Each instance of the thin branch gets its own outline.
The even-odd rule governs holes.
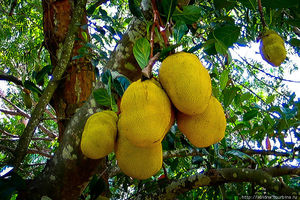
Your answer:
[[[29,114],[28,114],[24,111],[18,107],[6,98],[3,96],[0,97],[3,98],[5,100],[17,110],[17,111],[8,110],[2,109],[0,109],[0,112],[2,112],[6,114],[13,115],[15,116],[16,115],[22,116],[29,119],[31,118]],[[45,133],[48,137],[53,138],[53,139],[57,137],[57,135],[53,133],[53,132],[49,130],[45,127],[43,125],[39,124],[38,127],[41,131]]]
[[[21,115],[19,112],[13,111],[12,110],[0,109],[0,113],[1,112],[7,115],[11,115],[16,116],[17,115]]]
[[[157,60],[159,57],[160,53],[159,52],[155,54],[156,55],[151,58],[150,59],[147,66],[142,70],[142,75],[143,75],[149,79],[152,77],[152,69],[154,64]]]
[[[22,116],[26,117],[24,116],[27,115],[25,112],[13,103],[3,95],[0,93],[0,97],[13,107],[13,108],[17,110],[17,113],[18,111],[21,115],[22,113]]]
[[[17,169],[23,160],[26,155],[28,147],[34,132],[37,126],[39,125],[42,114],[43,115],[45,108],[50,101],[54,92],[58,86],[59,82],[65,71],[70,60],[70,57],[72,52],[76,34],[78,30],[81,23],[83,14],[85,9],[86,0],[81,0],[77,2],[77,3],[74,9],[73,17],[72,17],[64,43],[62,47],[62,51],[60,60],[59,60],[58,64],[55,68],[53,73],[53,77],[48,84],[41,97],[40,96],[40,100],[36,106],[33,111],[30,119],[21,137],[16,149],[14,153],[14,159],[11,161],[15,168],[13,169]]]
[[[228,148],[229,150],[233,150],[240,151],[248,155],[269,155],[286,157],[293,156],[293,153],[291,152],[278,152],[274,150],[254,150],[245,148],[237,149],[232,148]],[[177,157],[199,156],[204,156],[207,154],[204,154],[196,149],[191,150],[185,149],[176,149],[178,150],[166,151],[163,154],[163,159],[167,159]],[[295,153],[297,157],[300,154]]]
[[[163,159],[173,158],[174,157],[180,157],[197,156],[204,156],[204,154],[203,153],[198,151],[195,149],[191,150],[183,149],[176,149],[178,150],[168,151],[164,152],[163,155]]]
[[[265,28],[266,27],[266,23],[265,23],[263,11],[261,3],[261,0],[258,0],[258,8],[261,18],[261,20],[263,28]]]
[[[10,138],[2,138],[5,140],[11,140],[9,141],[13,140],[16,141],[14,140],[19,140],[19,135],[15,135],[7,132],[5,130],[1,130],[0,128],[0,132],[4,135],[9,136],[7,137],[12,137]],[[53,141],[53,138],[46,138],[34,137],[36,138],[32,138],[32,140],[38,140],[49,141]]]
[[[273,150],[252,150],[243,148],[241,149],[237,149],[237,150],[247,154],[250,155],[257,155],[255,154],[264,155],[268,155],[279,156],[286,157],[293,156],[293,153],[292,152],[288,153],[290,152],[280,152]]]
[[[10,75],[4,74],[0,74],[0,80],[3,80],[15,83],[15,84],[23,87],[23,85],[22,81],[17,78],[17,77]]]
[[[52,155],[49,154],[40,150],[34,149],[28,149],[26,153],[31,154],[37,154],[48,158],[52,158]],[[14,152],[14,148],[8,147],[4,145],[0,144],[0,148],[1,150],[5,150],[10,152],[12,153]]]
[[[298,81],[286,79],[279,77],[273,75],[267,72],[266,72],[263,70],[259,68],[254,65],[250,64],[247,60],[247,59],[244,58],[239,55],[240,58],[250,66],[253,68],[254,68],[263,73],[273,78],[283,81],[295,83],[300,83],[300,81]]]

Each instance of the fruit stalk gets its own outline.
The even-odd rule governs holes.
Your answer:
[[[266,26],[266,24],[264,18],[262,7],[261,0],[258,0],[258,8],[261,18],[261,23],[262,21],[263,30]]]
[[[152,77],[152,69],[154,64],[159,57],[160,53],[159,52],[157,53],[152,57],[149,60],[148,64],[142,71],[142,76],[143,76],[149,79]]]

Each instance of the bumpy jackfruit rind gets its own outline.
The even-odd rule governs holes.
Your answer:
[[[263,35],[261,38],[260,45],[260,53],[263,59],[267,62],[273,66],[278,66],[285,60],[286,56],[286,50],[284,45],[284,41],[275,31],[271,30],[267,30]]]
[[[123,173],[130,177],[135,178],[141,180],[147,179],[154,175],[161,169],[162,165],[162,147],[161,142],[155,145],[150,147],[138,147],[129,142],[124,136],[119,136],[117,140],[117,144],[115,146],[115,151],[117,163]]]
[[[177,113],[176,117],[179,130],[187,137],[191,144],[195,146],[200,148],[207,147],[216,143],[223,139],[225,135],[226,124],[226,120],[223,108],[219,101],[214,97],[212,96],[209,104],[206,110],[202,114],[190,116],[180,112]]]
[[[189,53],[184,52],[180,52],[167,57],[162,63],[159,72],[159,80],[164,88],[175,107],[181,112],[191,115],[200,114],[205,110],[207,106],[212,93],[211,79],[209,74],[206,68],[202,64],[196,55]]]
[[[93,159],[99,159],[106,156],[114,150],[115,139],[117,132],[117,122],[118,118],[116,114],[112,111],[103,111],[94,114],[89,117],[85,125],[84,130],[82,134],[81,144],[80,145],[82,153],[87,157]]]
[[[132,143],[137,146],[142,147],[148,147],[157,143],[161,142],[165,134],[167,127],[169,127],[171,116],[171,109],[172,111],[171,103],[167,95],[162,88],[158,86],[159,82],[152,80],[147,80],[143,81],[139,80],[130,85],[125,92],[122,98],[120,107],[121,111],[119,118],[118,127],[119,133],[123,135]]]

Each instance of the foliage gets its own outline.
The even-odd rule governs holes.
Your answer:
[[[256,58],[250,59],[243,58],[233,59],[231,54],[238,53],[240,47],[248,46],[256,41],[263,28],[262,19],[259,13],[257,1],[251,0],[230,1],[216,0],[191,0],[189,5],[182,7],[176,6],[176,1],[160,0],[158,6],[161,19],[169,33],[169,45],[164,44],[163,35],[156,29],[155,39],[160,41],[154,45],[154,51],[162,53],[159,62],[169,53],[176,51],[192,52],[198,56],[209,71],[212,80],[213,94],[222,104],[226,114],[227,122],[226,136],[222,141],[207,148],[196,148],[189,143],[180,132],[175,124],[163,140],[164,166],[154,177],[141,181],[129,178],[116,169],[115,154],[111,153],[107,158],[109,178],[108,184],[101,182],[99,173],[95,175],[83,194],[81,199],[95,199],[100,193],[93,189],[97,186],[102,190],[108,187],[112,199],[134,198],[145,190],[148,194],[155,191],[154,184],[163,182],[167,179],[177,180],[214,169],[238,167],[251,169],[285,166],[299,167],[300,115],[300,99],[285,86],[288,81],[283,76],[286,71],[292,73],[298,70],[299,64],[290,59],[293,52],[299,56],[300,3],[296,0],[288,0],[283,3],[279,0],[262,0],[264,19],[268,27],[276,31],[284,39],[287,50],[287,58],[281,66],[276,68],[260,62]],[[3,0],[0,6],[0,74],[12,75],[22,81],[22,85],[9,84],[1,94],[0,121],[1,141],[0,148],[1,172],[6,169],[12,156],[11,152],[16,147],[18,140],[24,129],[33,108],[26,108],[23,96],[25,87],[30,91],[30,97],[34,105],[38,102],[41,93],[47,85],[51,77],[52,68],[49,54],[43,45],[42,17],[43,13],[41,2],[36,0],[18,1],[10,16],[11,1]],[[87,12],[89,20],[90,41],[87,36],[80,56],[89,56],[104,87],[94,91],[93,96],[98,104],[114,111],[118,111],[118,102],[129,84],[129,80],[124,76],[115,76],[109,69],[104,69],[116,44],[120,41],[135,15],[146,22],[149,33],[154,22],[141,15],[139,8],[141,1],[111,0],[99,6],[97,1],[92,1],[87,4]],[[7,199],[24,185],[24,180],[37,177],[45,167],[47,158],[52,157],[59,145],[57,141],[58,130],[53,109],[48,105],[39,126],[36,130],[27,155],[18,174],[0,175],[0,185],[4,185],[7,190],[0,190],[0,198]],[[215,186],[198,187],[180,195],[177,199],[233,199],[245,195],[273,195],[273,193],[254,183],[244,182],[242,183],[231,183]],[[150,60],[149,45],[152,41],[149,34],[136,43],[133,53],[139,65],[144,68]],[[298,176],[283,176],[280,181],[292,188],[300,189]],[[169,153],[174,151],[182,153],[167,157]],[[84,52],[84,48],[93,50]]]

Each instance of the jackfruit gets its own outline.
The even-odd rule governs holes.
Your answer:
[[[260,53],[263,59],[273,66],[278,66],[285,60],[286,56],[286,50],[284,45],[284,41],[275,31],[271,30],[268,30],[264,32],[261,38],[260,45]]]
[[[162,141],[163,138],[168,129],[171,119],[171,103],[167,95],[164,91],[160,86],[159,82],[153,79],[149,79],[144,81],[139,80],[131,84],[124,93],[122,98],[120,108],[121,112],[119,117],[118,128],[119,133],[124,135],[130,142],[137,146],[141,147],[145,147],[153,145]]]
[[[161,169],[162,165],[162,146],[160,142],[150,147],[138,147],[133,144],[127,140],[126,136],[118,135],[117,143],[115,147],[115,151],[117,163],[123,173],[130,177],[142,180],[149,178],[157,173]]]
[[[118,118],[116,114],[112,111],[103,111],[94,114],[89,117],[85,125],[84,130],[82,134],[81,144],[80,146],[83,154],[87,157],[93,159],[99,159],[106,156],[114,150],[114,146],[117,132],[117,122]]]
[[[221,104],[216,98],[212,96],[210,100],[209,104],[207,108],[203,113],[196,115],[191,116],[180,112],[178,112],[176,117],[179,130],[182,132],[193,145],[200,148],[207,147],[220,141],[225,136],[226,122],[224,111]]]
[[[159,80],[167,93],[171,100],[174,105],[179,111],[189,115],[193,115],[202,113],[208,105],[211,95],[212,91],[210,75],[206,69],[202,64],[196,55],[189,53],[184,52],[180,52],[167,57],[168,58],[164,59],[159,70]]]

